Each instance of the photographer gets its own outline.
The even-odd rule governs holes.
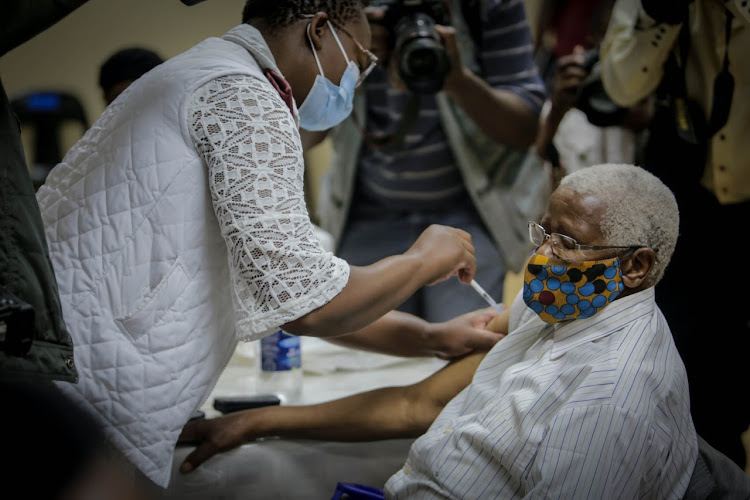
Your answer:
[[[422,229],[434,222],[461,228],[470,233],[477,253],[477,281],[497,300],[501,300],[506,267],[518,271],[531,250],[521,236],[528,217],[536,217],[519,208],[527,201],[515,182],[526,183],[517,170],[536,134],[539,112],[546,93],[533,61],[533,47],[523,2],[495,1],[467,2],[434,0],[408,3],[399,0],[371,2],[368,12],[373,38],[373,50],[381,61],[355,97],[353,116],[331,131],[334,158],[324,180],[317,214],[322,227],[335,236],[338,255],[356,264],[368,263],[408,247]],[[484,306],[480,298],[464,289],[456,279],[418,290],[400,309],[435,322]],[[304,140],[307,148],[321,140],[326,131],[308,133]],[[407,48],[402,41],[416,39],[421,50]]]
[[[691,409],[698,434],[744,468],[746,459],[740,435],[750,424],[748,405],[735,403],[746,398],[748,382],[747,355],[750,350],[750,311],[743,303],[734,301],[732,274],[724,273],[724,263],[736,247],[738,226],[750,216],[750,142],[746,139],[750,118],[750,72],[746,63],[750,39],[750,10],[745,0],[685,0],[670,2],[651,0],[617,0],[601,50],[603,84],[617,103],[626,107],[656,90],[657,105],[644,154],[644,166],[660,177],[676,194],[681,215],[680,242],[667,274],[656,290],[657,300],[671,327],[687,370],[691,392]],[[695,294],[693,287],[700,287],[704,293]]]
[[[604,89],[601,80],[601,65],[599,59],[599,45],[607,28],[614,0],[600,0],[591,16],[590,28],[581,34],[581,38],[588,40],[588,50],[582,45],[575,45],[570,53],[556,57],[549,79],[549,98],[543,109],[535,148],[538,155],[548,161],[552,168],[554,185],[564,175],[595,164],[606,163],[635,163],[639,156],[639,148],[653,114],[654,102],[653,95],[648,95],[632,106],[625,108],[614,103]],[[558,23],[558,29],[568,30],[561,19]]]

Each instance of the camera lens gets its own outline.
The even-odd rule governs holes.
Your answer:
[[[434,51],[427,48],[422,47],[409,52],[407,56],[406,65],[410,68],[410,72],[415,75],[421,75],[428,74],[434,70],[438,62],[438,58]]]
[[[449,68],[449,62],[443,46],[438,42],[424,38],[417,38],[404,45],[400,56],[399,69],[400,76],[411,91],[423,94],[433,94],[441,90]]]
[[[441,90],[450,66],[448,58],[439,36],[434,27],[435,21],[424,13],[417,13],[413,15],[402,17],[396,27],[396,48],[399,54],[399,74],[406,85],[412,92],[424,94],[433,94]]]

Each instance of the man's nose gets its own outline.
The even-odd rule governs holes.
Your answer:
[[[554,257],[552,242],[551,238],[549,238],[535,250],[535,253],[541,255],[548,257]]]

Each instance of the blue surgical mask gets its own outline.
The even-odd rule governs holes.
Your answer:
[[[307,36],[313,51],[320,73],[316,78],[310,91],[299,109],[299,117],[300,127],[310,131],[321,131],[329,129],[337,125],[349,116],[353,108],[353,100],[355,88],[360,72],[355,62],[349,59],[333,27],[329,20],[328,25],[348,64],[338,86],[326,78],[315,48],[310,36],[310,23],[307,27]]]

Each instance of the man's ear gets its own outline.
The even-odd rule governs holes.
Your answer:
[[[316,50],[320,50],[322,46],[322,38],[329,29],[326,22],[329,20],[328,14],[324,12],[318,12],[310,18],[309,30],[310,38],[315,47]]]
[[[628,288],[639,288],[650,275],[655,263],[656,255],[653,249],[645,247],[636,249],[630,257],[621,261],[621,268],[624,285]]]

